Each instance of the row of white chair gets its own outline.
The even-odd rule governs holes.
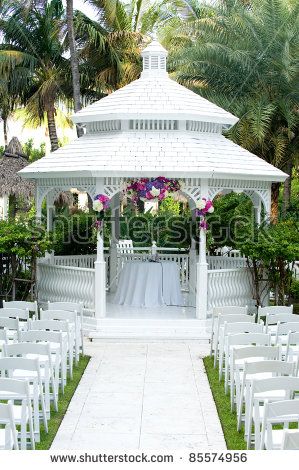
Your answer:
[[[211,338],[211,352],[214,356],[214,365],[219,361],[219,380],[225,372],[225,391],[230,390],[231,408],[237,407],[237,429],[240,430],[243,422],[245,427],[245,438],[249,449],[253,442],[256,449],[285,448],[299,448],[299,432],[293,429],[288,429],[290,422],[299,422],[299,402],[296,398],[295,392],[299,389],[298,365],[299,361],[299,332],[297,316],[289,313],[282,313],[288,317],[280,320],[288,321],[291,315],[293,321],[289,323],[282,323],[278,321],[274,328],[270,329],[260,319],[265,316],[260,314],[259,323],[254,323],[254,319],[235,307],[228,312],[220,312],[215,316]],[[281,430],[273,429],[273,423],[283,423],[285,429]],[[252,438],[252,427],[254,427],[254,438]],[[277,309],[276,315],[281,316]],[[267,311],[266,315],[273,315]]]
[[[0,424],[5,424],[5,429],[0,434],[0,448],[13,449],[21,448],[26,450],[28,443],[33,450],[40,439],[40,419],[43,423],[44,428],[47,433],[51,402],[58,410],[58,391],[60,386],[62,394],[67,382],[67,370],[72,378],[73,361],[78,361],[80,350],[83,351],[83,335],[81,319],[73,305],[66,303],[49,303],[49,310],[39,312],[39,321],[35,315],[31,318],[24,315],[24,309],[20,309],[20,305],[16,306],[11,305],[0,310],[0,348],[1,352],[0,363],[0,400],[5,400],[9,402],[0,407]],[[15,427],[20,425],[20,431]]]

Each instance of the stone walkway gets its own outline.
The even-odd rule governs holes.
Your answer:
[[[195,342],[172,342],[125,343],[121,342],[98,342],[88,343],[86,350],[92,357],[72,400],[52,446],[56,450],[74,450],[79,449],[100,450],[195,449],[226,449],[222,431],[201,358],[208,353],[209,346]]]

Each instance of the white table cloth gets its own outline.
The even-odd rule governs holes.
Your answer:
[[[132,261],[125,263],[120,275],[117,291],[114,300],[117,304],[136,307],[156,307],[166,305],[183,306],[183,299],[180,287],[179,270],[177,264],[171,261],[153,262]]]

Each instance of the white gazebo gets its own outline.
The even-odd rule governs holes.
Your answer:
[[[262,206],[266,217],[270,214],[271,194],[271,183],[284,181],[288,175],[224,137],[221,132],[239,121],[236,117],[170,79],[166,70],[167,52],[157,41],[153,41],[142,52],[143,70],[139,79],[76,113],[72,121],[86,125],[86,134],[80,138],[28,166],[20,172],[22,176],[35,181],[37,187],[36,200],[37,217],[41,218],[41,208],[45,197],[47,202],[48,229],[52,228],[54,201],[58,193],[74,188],[87,193],[93,198],[100,193],[104,193],[115,201],[125,182],[133,178],[162,176],[183,180],[183,194],[189,198],[191,208],[195,207],[196,201],[203,197],[213,200],[218,193],[244,192],[251,198],[254,206],[256,221],[260,223]],[[79,301],[99,319],[106,316],[106,292],[117,278],[118,255],[113,244],[108,254],[104,251],[102,238],[98,237],[97,255],[64,257],[51,256],[39,263],[38,293],[40,301],[52,300]],[[199,256],[192,245],[189,252],[172,256],[180,265],[182,287],[196,298],[196,318],[205,319],[209,310],[216,305],[253,305],[252,290],[244,258],[222,257],[208,257],[206,251],[206,234],[202,228],[200,235]],[[163,253],[164,259],[169,255]]]

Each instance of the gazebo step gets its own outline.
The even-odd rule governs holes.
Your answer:
[[[93,325],[93,330],[89,331],[88,337],[93,340],[104,339],[138,339],[187,339],[208,340],[210,336],[209,329],[209,322],[202,320],[197,320],[193,319],[187,320],[173,320],[169,319],[165,320],[121,319],[102,319]]]

